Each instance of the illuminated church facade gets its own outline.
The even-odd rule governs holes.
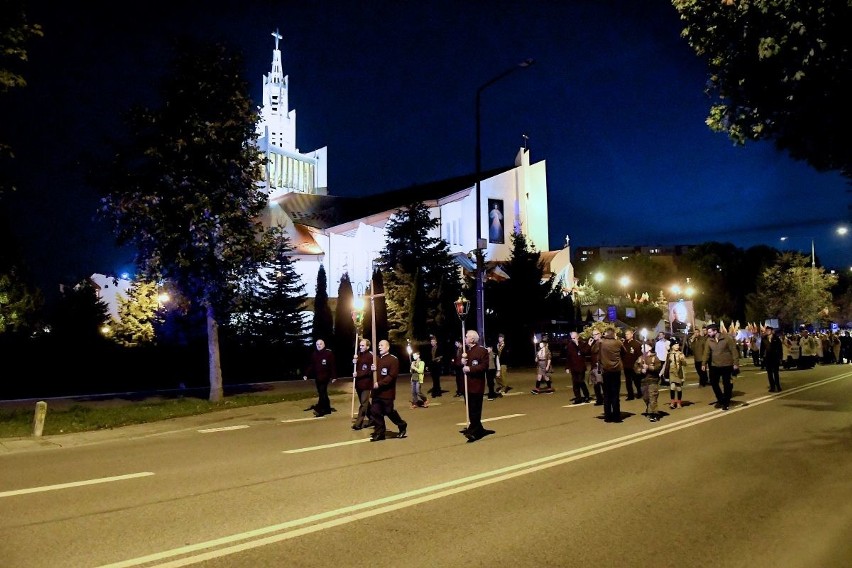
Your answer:
[[[511,256],[511,233],[522,231],[532,245],[541,252],[547,273],[555,273],[566,289],[573,287],[574,277],[567,240],[564,249],[548,252],[548,206],[546,166],[545,161],[531,162],[529,150],[523,147],[516,153],[514,165],[481,173],[479,204],[476,198],[476,174],[454,178],[356,198],[330,195],[327,177],[327,147],[302,154],[296,146],[296,111],[288,108],[289,78],[283,72],[279,42],[281,36],[275,31],[271,72],[263,77],[263,98],[258,127],[258,146],[265,159],[263,186],[269,198],[264,221],[267,226],[280,226],[287,232],[294,250],[295,268],[305,285],[307,294],[312,297],[315,293],[319,266],[323,265],[327,274],[328,296],[335,299],[341,277],[348,274],[356,295],[362,294],[369,286],[374,261],[385,246],[386,224],[396,211],[414,203],[423,202],[438,223],[435,236],[444,238],[462,270],[473,270],[470,253],[483,243],[489,278],[506,277],[499,265]],[[477,236],[476,215],[480,215],[482,233]]]

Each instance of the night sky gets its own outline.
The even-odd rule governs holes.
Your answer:
[[[145,2],[134,5],[98,2],[32,3],[29,20],[43,24],[45,37],[33,41],[25,73],[29,86],[3,97],[4,138],[16,149],[19,191],[7,199],[14,229],[39,285],[48,288],[98,272],[109,273],[131,269],[132,253],[115,248],[112,234],[93,217],[98,197],[83,181],[82,154],[108,151],[103,141],[120,123],[119,115],[135,102],[157,103],[152,87],[164,71],[170,36],[186,32],[213,40],[224,39],[244,51],[252,97],[260,103],[262,75],[270,71],[275,28],[280,29],[284,74],[289,75],[290,107],[297,112],[297,146],[304,152],[328,145],[330,194],[358,197],[470,173],[475,169],[475,94],[479,86],[528,57],[536,60],[485,90],[481,98],[483,170],[511,164],[526,135],[532,161],[547,161],[551,249],[561,248],[568,234],[572,246],[693,244],[714,240],[746,247],[760,243],[809,253],[813,238],[817,255],[827,267],[852,267],[852,235],[837,237],[835,227],[848,222],[848,186],[838,173],[819,173],[762,142],[736,148],[724,135],[711,133],[704,123],[710,103],[703,92],[707,70],[679,35],[682,27],[674,8],[666,1],[424,1],[318,1],[304,2]]]

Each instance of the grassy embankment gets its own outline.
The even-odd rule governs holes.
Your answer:
[[[175,418],[209,413],[236,408],[315,398],[317,393],[305,392],[284,394],[256,393],[229,396],[215,403],[200,398],[184,397],[162,400],[130,402],[118,405],[110,404],[74,404],[63,409],[53,409],[49,407],[42,435],[54,435],[114,428],[136,424],[148,423]],[[23,437],[32,436],[34,413],[32,408],[26,409],[0,409],[0,438]],[[328,395],[343,394],[343,391],[330,391]]]

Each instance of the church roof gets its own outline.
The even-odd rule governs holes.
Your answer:
[[[348,197],[308,194],[295,192],[284,194],[274,200],[295,224],[307,226],[319,230],[324,230],[385,213],[389,216],[399,209],[418,202],[437,202],[475,186],[477,177],[475,173],[439,181],[417,185],[362,197]],[[514,165],[480,173],[480,179],[484,180],[513,169]]]

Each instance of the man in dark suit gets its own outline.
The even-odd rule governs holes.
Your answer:
[[[429,394],[434,398],[442,396],[442,391],[440,383],[440,379],[443,368],[443,354],[435,335],[430,335],[430,346],[428,359],[425,361],[433,383]]]
[[[313,406],[314,416],[319,417],[332,413],[332,409],[328,395],[328,385],[336,380],[336,365],[334,356],[331,350],[326,347],[324,340],[318,339],[316,342],[316,350],[312,351],[303,378],[304,380],[313,379],[315,382],[318,395],[318,402]]]
[[[781,392],[780,377],[780,367],[783,355],[783,349],[780,337],[776,334],[771,326],[765,328],[765,335],[760,345],[760,355],[768,375],[769,387],[769,392]]]
[[[479,334],[473,330],[468,330],[465,335],[466,343],[461,359],[462,366],[461,370],[467,376],[468,411],[469,425],[463,432],[469,443],[474,442],[494,432],[483,428],[481,421],[482,407],[486,381],[486,374],[489,364],[489,354],[485,347],[479,345]]]

